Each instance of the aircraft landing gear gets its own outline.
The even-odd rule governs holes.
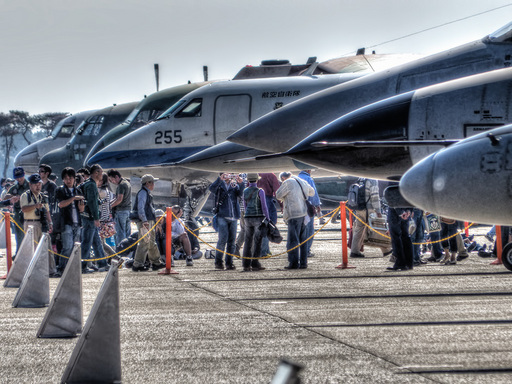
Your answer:
[[[508,270],[512,271],[512,242],[507,244],[506,245],[503,249],[502,254],[502,260],[503,264]]]

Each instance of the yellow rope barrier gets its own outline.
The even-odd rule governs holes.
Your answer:
[[[246,259],[250,260],[257,259],[267,259],[280,256],[285,254],[298,248],[305,243],[318,234],[331,220],[334,215],[339,211],[339,207],[329,213],[333,213],[332,214],[328,221],[318,230],[313,234],[301,243],[291,249],[275,255],[269,255],[258,257],[252,257],[246,258],[242,256],[228,253],[223,251],[208,243],[195,234],[192,230],[185,226],[181,220],[180,221],[187,231],[190,233],[203,243],[214,250],[239,259]],[[175,218],[174,214],[173,215]]]
[[[414,245],[426,245],[431,244],[440,243],[456,236],[472,226],[475,223],[470,223],[469,225],[465,227],[462,231],[459,231],[455,234],[440,240],[434,241],[430,241],[422,243],[411,243]],[[369,226],[369,225],[358,217],[351,209],[347,208],[346,208],[353,216],[354,217],[365,226],[372,231],[385,238],[390,239],[390,237]]]
[[[285,251],[275,255],[268,255],[260,257],[253,257],[245,258],[242,256],[228,253],[219,249],[207,242],[195,233],[198,230],[211,224],[211,222],[193,230],[189,228],[178,218],[173,214],[174,219],[179,221],[187,231],[194,236],[201,242],[211,248],[211,249],[239,259],[267,259],[281,256],[298,248],[317,235],[326,225],[330,223],[335,214],[337,214],[340,209],[339,207],[322,216],[318,217],[319,219],[330,215],[326,223],[321,226],[317,231],[301,243],[291,249]],[[131,245],[121,251],[102,258],[89,259],[81,260],[84,261],[97,261],[109,259],[119,255],[134,247],[154,230],[159,223],[167,216],[163,215],[148,231],[145,235],[141,237]],[[385,238],[390,239],[390,237],[369,226],[367,223],[362,220],[350,209],[346,208],[355,218],[370,230]],[[421,243],[412,243],[415,245],[424,245],[438,243],[449,239],[455,236],[461,232],[456,232],[458,233],[443,239],[432,242],[432,241]],[[69,257],[64,255],[59,254],[50,249],[48,251],[59,257],[69,259]],[[12,217],[11,220],[24,234],[26,233]],[[465,230],[469,228],[475,223],[471,223],[463,229]],[[38,241],[33,241],[37,245]],[[3,216],[0,222],[4,220]]]

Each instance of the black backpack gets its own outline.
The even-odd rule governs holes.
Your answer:
[[[347,204],[346,204],[348,208],[356,210],[361,210],[366,209],[367,204],[370,198],[366,199],[365,186],[365,179],[360,179],[349,187]]]

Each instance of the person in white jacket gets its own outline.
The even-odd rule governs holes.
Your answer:
[[[284,269],[307,269],[307,244],[305,241],[307,238],[307,230],[306,226],[311,219],[307,214],[306,200],[309,196],[313,196],[315,191],[306,181],[294,176],[289,172],[282,172],[279,176],[282,182],[281,186],[276,192],[276,198],[283,202],[283,217],[288,227],[287,241],[288,257],[288,264]],[[297,247],[300,243],[301,247]]]

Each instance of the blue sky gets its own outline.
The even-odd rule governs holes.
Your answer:
[[[262,59],[288,59],[293,63],[304,63],[310,55],[322,61],[353,52],[360,47],[370,47],[383,42],[512,3],[508,0],[429,0],[372,0],[319,0],[313,1],[293,0],[217,0],[213,1],[135,0],[15,0],[0,0],[0,112],[12,109],[26,110],[32,114],[57,111],[72,112],[105,107],[114,103],[137,101],[156,90],[153,69],[154,62],[160,64],[160,89],[202,79],[202,65],[208,65],[211,79],[232,78],[243,65],[258,65]],[[378,53],[412,53],[429,54],[478,39],[498,29],[512,20],[512,5],[374,48]]]

